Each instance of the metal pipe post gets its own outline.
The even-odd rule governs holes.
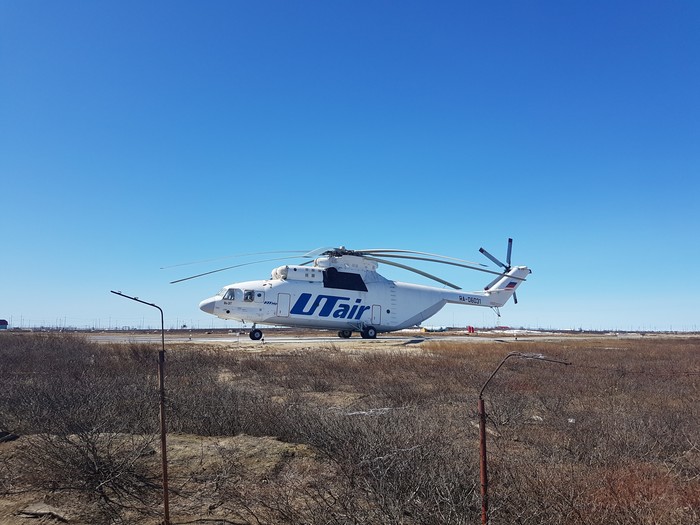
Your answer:
[[[486,440],[486,415],[484,405],[483,395],[487,386],[507,360],[512,357],[537,360],[550,362],[567,365],[571,363],[555,359],[552,359],[540,354],[528,354],[517,352],[512,352],[505,356],[483,385],[479,392],[478,401],[479,428],[480,442],[480,468],[481,488],[482,510],[482,525],[488,525],[488,478],[487,463]]]
[[[167,457],[167,445],[166,438],[167,432],[165,410],[164,366],[165,362],[165,350],[159,351],[158,370],[158,375],[160,398],[159,408],[161,441],[162,473],[163,495],[164,517],[164,525],[170,525],[169,510],[169,497],[168,480]]]
[[[167,432],[165,413],[165,398],[164,375],[165,353],[164,322],[164,317],[163,310],[157,305],[153,303],[149,303],[134,297],[126,295],[118,291],[110,291],[112,293],[152,307],[156,308],[160,311],[161,321],[161,336],[162,348],[159,352],[158,365],[159,401],[159,410],[161,445],[162,475],[164,516],[163,525],[171,525],[169,511],[168,475],[167,464],[167,442],[166,438]]]
[[[486,416],[484,406],[484,400],[480,397],[478,401],[479,426],[480,444],[480,469],[481,491],[481,501],[482,505],[481,516],[481,521],[483,525],[488,524],[488,482],[486,446]]]

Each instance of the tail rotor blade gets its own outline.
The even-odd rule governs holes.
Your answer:
[[[483,248],[480,248],[478,251],[484,255],[497,265],[507,269],[509,267],[503,263],[496,258]]]
[[[517,304],[518,302],[516,293],[514,291],[513,296],[514,304]]]
[[[506,261],[507,267],[510,268],[511,264],[511,258],[513,239],[509,237],[508,242],[507,252]]]

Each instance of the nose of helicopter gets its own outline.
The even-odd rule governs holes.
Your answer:
[[[210,314],[214,314],[214,309],[216,300],[213,298],[209,298],[200,302],[199,307],[200,309],[206,313]]]

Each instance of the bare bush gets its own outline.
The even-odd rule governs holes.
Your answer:
[[[67,491],[74,492],[89,505],[93,507],[93,517],[110,521],[120,521],[127,515],[153,515],[151,510],[157,503],[160,489],[149,458],[154,454],[151,436],[103,433],[94,428],[75,434],[38,434],[24,440],[17,458],[22,468],[26,470],[25,480],[33,486],[50,491]]]
[[[555,369],[542,363],[508,361],[485,392],[488,421],[491,522],[497,524],[680,524],[697,522],[700,514],[700,343],[694,338],[601,339],[549,341],[518,340],[516,346],[504,343],[434,342],[408,352],[372,350],[346,354],[334,346],[252,355],[228,349],[181,346],[168,352],[166,371],[167,411],[169,431],[221,439],[257,439],[276,454],[262,473],[259,458],[242,447],[223,445],[207,459],[174,462],[172,491],[176,512],[244,523],[393,523],[405,525],[478,522],[479,510],[476,398],[479,388],[508,351],[516,348],[569,360],[574,366]],[[156,349],[142,345],[95,345],[79,338],[11,335],[0,344],[0,365],[5,395],[0,398],[0,427],[26,436],[15,454],[5,454],[0,444],[0,465],[18,473],[17,457],[31,475],[0,475],[0,487],[10,493],[30,487],[79,494],[98,521],[126,521],[155,508],[158,466],[151,442],[157,427]]]
[[[111,521],[121,519],[123,512],[150,513],[154,491],[158,488],[149,463],[154,451],[151,447],[156,410],[153,402],[157,397],[144,388],[143,375],[133,376],[123,373],[130,368],[134,373],[140,368],[127,366],[113,355],[100,354],[100,349],[82,339],[39,336],[11,339],[27,360],[15,360],[15,368],[6,376],[7,396],[1,406],[2,419],[15,433],[28,434],[12,461],[12,470],[22,472],[21,482],[50,491],[73,491],[94,508],[95,515]],[[16,356],[10,345],[4,346],[3,351]]]

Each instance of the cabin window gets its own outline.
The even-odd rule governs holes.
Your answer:
[[[323,282],[325,288],[331,288],[366,292],[367,288],[360,274],[347,272],[341,272],[333,267],[328,267],[323,274]]]
[[[243,296],[243,300],[246,302],[253,302],[255,297],[255,292],[252,290],[245,290]]]

